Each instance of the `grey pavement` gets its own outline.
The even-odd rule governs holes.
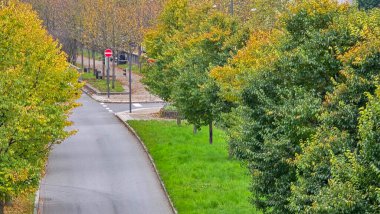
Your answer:
[[[113,114],[103,106],[84,94],[78,101],[84,105],[76,109],[71,117],[75,124],[72,128],[78,130],[78,133],[59,145],[55,146],[50,155],[45,177],[42,181],[40,189],[40,214],[111,214],[115,213],[148,214],[160,214],[173,213],[165,194],[146,154],[137,140]]]

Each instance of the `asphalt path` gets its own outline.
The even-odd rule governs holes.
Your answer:
[[[71,137],[61,144],[54,147],[49,158],[45,177],[42,181],[40,189],[40,196],[39,211],[43,214],[111,214],[115,213],[148,214],[161,214],[172,213],[169,203],[145,152],[137,140],[116,117],[101,105],[84,94],[78,101],[84,105],[76,109],[71,117],[75,124],[72,128],[78,130],[77,134]]]

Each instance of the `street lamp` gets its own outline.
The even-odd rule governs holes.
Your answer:
[[[136,46],[137,45],[133,42],[129,42],[129,109],[131,114],[132,112],[132,58],[133,50]]]

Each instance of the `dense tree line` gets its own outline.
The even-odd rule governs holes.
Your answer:
[[[0,213],[4,213],[4,205],[15,197],[30,192],[34,192],[38,186],[42,171],[49,152],[53,145],[61,142],[75,132],[64,129],[72,123],[67,120],[71,110],[77,106],[75,100],[80,96],[77,71],[70,69],[65,54],[61,51],[57,42],[47,33],[37,15],[30,6],[20,3],[15,0],[0,1],[0,100],[0,194]]]
[[[378,39],[380,35],[380,9],[364,6],[363,1],[358,2],[358,7],[339,3],[333,0],[299,0],[286,3],[282,1],[267,14],[277,14],[273,22],[263,22],[264,26],[257,22],[243,19],[237,15],[231,17],[210,8],[210,3],[192,5],[194,1],[172,0],[167,3],[156,28],[148,33],[145,41],[148,55],[154,59],[145,74],[145,82],[150,90],[176,105],[185,118],[198,127],[217,119],[225,128],[229,136],[231,155],[247,163],[252,176],[252,204],[268,213],[380,213],[380,193],[379,94],[380,44]]]
[[[223,66],[240,49],[244,46],[249,37],[250,28],[253,24],[247,18],[251,15],[264,15],[254,13],[247,15],[245,10],[238,10],[234,13],[236,18],[229,16],[227,10],[222,9],[213,1],[200,1],[172,0],[167,2],[164,10],[159,19],[158,25],[146,34],[145,44],[149,57],[154,58],[156,62],[146,67],[143,80],[150,91],[158,95],[166,101],[171,102],[179,109],[180,114],[198,129],[204,125],[208,125],[210,130],[210,143],[212,143],[212,127],[214,121],[219,121],[221,113],[229,110],[232,103],[223,101],[218,98],[218,87],[213,79],[208,75],[214,67]],[[241,1],[238,5],[246,5],[255,6],[252,1]],[[261,27],[268,28],[274,24],[265,22]],[[219,1],[219,5],[226,5],[229,1]],[[279,11],[284,6],[278,6]]]
[[[39,14],[50,34],[61,43],[71,62],[75,62],[81,48],[85,48],[95,52],[103,52],[106,48],[111,48],[115,50],[128,50],[131,43],[136,44],[136,49],[142,41],[144,31],[155,23],[156,16],[161,12],[161,7],[163,0],[112,0],[108,1],[100,0],[22,0],[25,2],[30,3]]]

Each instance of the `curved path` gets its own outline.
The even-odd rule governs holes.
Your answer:
[[[172,213],[169,203],[147,156],[136,139],[113,114],[84,94],[79,101],[83,106],[76,109],[71,117],[75,124],[73,128],[79,132],[53,149],[49,158],[46,175],[41,184],[40,195],[39,213],[46,214],[111,214],[115,213],[148,214],[163,214]]]

